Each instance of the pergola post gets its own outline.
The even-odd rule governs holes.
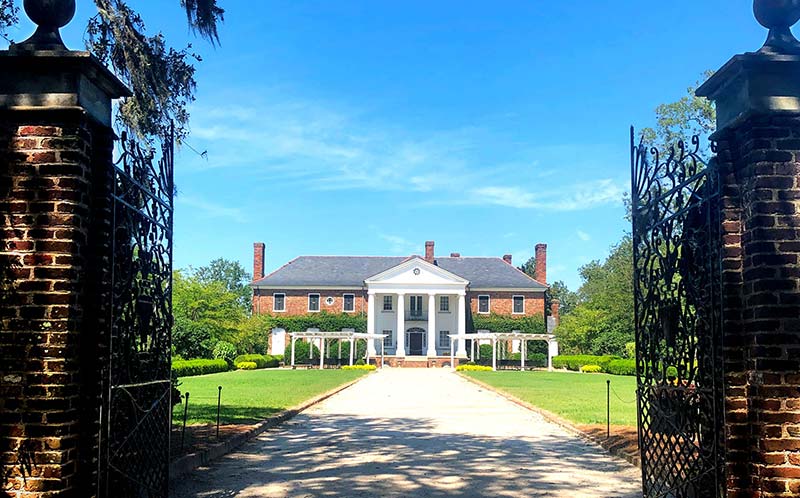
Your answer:
[[[497,339],[493,337],[492,340],[492,370],[495,371],[497,370]]]
[[[354,361],[354,357],[355,341],[354,336],[351,336],[350,340],[350,344],[349,365],[353,366]]]
[[[552,357],[551,353],[552,353],[551,345],[551,341],[548,340],[547,344],[548,346],[547,351],[548,349],[547,355],[548,371],[553,371]]]
[[[371,357],[370,354],[370,349],[369,344],[371,340],[372,339],[365,339],[366,345],[366,364],[369,364],[370,362]]]
[[[324,360],[325,356],[324,353],[325,339],[322,337],[320,337],[320,370],[324,370]]]
[[[295,348],[296,338],[293,334],[291,337],[291,367],[294,368],[295,366]]]
[[[525,363],[527,348],[527,340],[523,339],[520,339],[521,345],[520,343],[521,359],[521,370],[524,371],[525,369]]]
[[[344,341],[340,338],[337,342],[338,342],[338,365],[341,366],[342,352],[342,341]]]
[[[313,348],[314,346],[313,337],[311,337],[307,339],[307,343],[309,344],[309,360],[313,360]]]
[[[385,346],[383,340],[381,340],[381,363],[380,368],[383,369],[385,361]]]
[[[455,370],[455,344],[451,337],[450,346],[451,367],[452,370]]]

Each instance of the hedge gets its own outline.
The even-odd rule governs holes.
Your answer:
[[[378,368],[374,365],[355,365],[351,366],[347,365],[348,366],[342,366],[341,369],[344,370],[354,370],[373,371],[377,369]]]
[[[476,365],[463,364],[465,365],[460,365],[456,367],[456,371],[460,372],[467,371],[492,371],[492,367],[488,366]]]
[[[585,365],[580,368],[580,372],[587,373],[600,373],[604,370],[598,365]]]
[[[636,361],[632,359],[616,359],[609,362],[606,372],[610,374],[617,375],[621,375],[632,376],[636,375]]]
[[[620,359],[619,357],[613,356],[602,356],[584,355],[566,356],[565,355],[553,357],[553,367],[557,369],[565,368],[574,371],[580,371],[580,368],[585,365],[599,365],[606,373],[609,364],[611,361]]]
[[[257,369],[270,368],[275,368],[279,366],[280,362],[277,358],[269,355],[248,354],[246,355],[241,355],[236,357],[233,362],[237,369],[239,368],[239,364],[245,362],[251,362],[255,363]]]
[[[547,367],[547,355],[540,353],[532,353],[528,352],[526,360],[526,366],[539,367]],[[513,361],[521,361],[521,353],[514,353],[510,355],[509,359]]]
[[[249,361],[244,361],[236,364],[237,369],[240,370],[253,370],[257,369],[257,365],[255,362]]]
[[[494,314],[486,315],[478,315],[476,314],[472,316],[472,326],[469,332],[474,332],[478,330],[487,330],[493,333],[510,333],[514,331],[519,331],[525,333],[542,334],[546,334],[545,320],[542,315],[527,316],[518,318]]]
[[[174,377],[184,377],[202,375],[228,371],[229,367],[228,363],[222,359],[211,360],[207,359],[194,359],[192,360],[177,360],[172,362],[172,373]]]

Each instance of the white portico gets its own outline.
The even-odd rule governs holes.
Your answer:
[[[413,257],[398,265],[365,280],[368,296],[368,334],[384,334],[383,344],[386,354],[398,357],[449,357],[451,353],[451,334],[462,338],[466,332],[466,292],[468,281],[419,257]],[[462,358],[467,356],[465,341],[459,338],[454,345],[457,357]],[[381,346],[373,340],[368,343],[369,353],[374,356]]]

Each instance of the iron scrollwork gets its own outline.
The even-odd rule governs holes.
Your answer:
[[[723,416],[721,341],[721,261],[719,245],[719,183],[716,170],[700,158],[700,137],[694,136],[689,144],[681,141],[665,153],[636,142],[631,130],[635,316],[636,326],[639,436],[645,497],[708,498],[724,496],[723,449]]]
[[[169,436],[171,424],[171,383],[170,360],[172,316],[171,312],[174,191],[173,174],[173,136],[164,139],[158,161],[154,150],[122,135],[120,142],[120,157],[113,169],[111,248],[111,287],[109,363],[107,370],[107,393],[104,401],[105,423],[101,452],[101,496],[162,498],[168,495]]]

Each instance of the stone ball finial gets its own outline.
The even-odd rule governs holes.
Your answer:
[[[24,10],[29,17],[37,26],[37,30],[31,37],[13,48],[19,50],[67,50],[58,31],[72,20],[76,11],[76,0],[24,0]]]
[[[760,51],[761,53],[776,54],[789,54],[800,55],[800,43],[791,32],[791,27],[800,20],[800,0],[754,0],[753,10],[756,18],[760,24],[770,30],[767,40]]]

